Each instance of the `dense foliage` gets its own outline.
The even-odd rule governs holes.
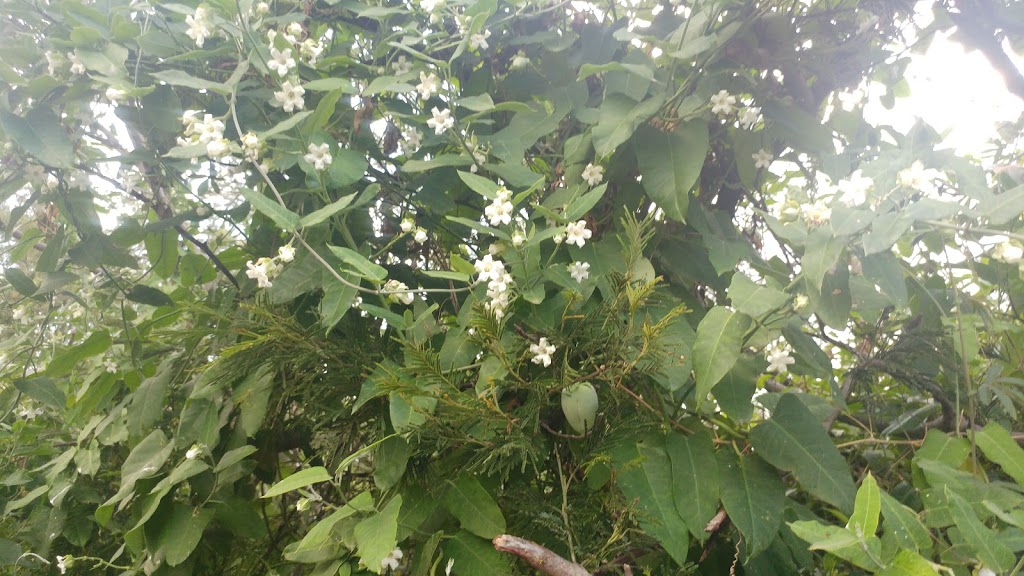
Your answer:
[[[277,1],[7,0],[0,3],[0,129],[2,135],[0,319],[0,572],[14,574],[317,574],[502,575],[535,570],[491,539],[506,533],[545,547],[564,560],[539,566],[542,573],[655,574],[1018,574],[1024,559],[1024,454],[1019,410],[1024,406],[1024,242],[1017,125],[982,158],[956,157],[924,123],[905,134],[864,121],[866,92],[888,105],[905,92],[907,55],[953,27],[1015,82],[1002,48],[1020,43],[1024,7],[986,2],[934,7],[931,25],[915,27],[908,4],[881,1],[681,0],[593,4],[555,0]]]

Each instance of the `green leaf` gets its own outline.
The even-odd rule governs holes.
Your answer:
[[[405,472],[410,453],[410,448],[408,442],[400,436],[392,436],[380,444],[374,452],[374,471],[373,476],[375,484],[382,490],[387,490],[396,485]]]
[[[489,93],[484,93],[478,95],[465,97],[455,101],[456,105],[463,107],[475,112],[484,112],[493,109],[495,105]]]
[[[7,136],[25,151],[44,164],[60,168],[71,168],[74,162],[74,149],[72,141],[57,116],[42,108],[30,111],[24,118],[0,110],[0,125]]]
[[[333,153],[333,160],[327,172],[328,180],[331,187],[336,188],[344,188],[357,182],[365,176],[368,163],[365,156],[360,152],[347,148],[342,148]]]
[[[161,365],[153,376],[145,379],[133,393],[127,420],[128,431],[131,437],[141,437],[146,433],[160,420],[167,405],[167,399],[170,382],[175,371],[175,362],[166,359]]]
[[[328,205],[302,217],[297,224],[301,228],[305,228],[317,225],[325,221],[336,214],[345,211],[357,197],[359,193],[353,193],[342,197]]]
[[[178,265],[178,232],[173,229],[166,229],[161,232],[147,234],[144,242],[150,264],[153,268],[154,273],[161,278],[166,279],[172,276]]]
[[[953,519],[963,538],[972,549],[979,561],[998,573],[1008,571],[1013,568],[1016,559],[1014,554],[994,531],[985,526],[978,518],[970,504],[947,486],[944,491]]]
[[[490,179],[479,176],[475,174],[463,171],[458,171],[459,178],[472,190],[479,194],[486,199],[494,199],[500,186],[498,183]]]
[[[854,511],[847,524],[847,528],[856,534],[873,535],[877,531],[881,509],[881,499],[879,487],[869,471],[862,481],[861,485],[857,492],[854,507]]]
[[[371,572],[377,574],[381,573],[382,568],[381,563],[393,550],[397,542],[398,516],[403,503],[401,494],[394,496],[380,512],[361,521],[354,527],[354,536],[356,541],[359,557]]]
[[[639,125],[655,114],[661,107],[664,101],[662,96],[656,96],[638,103],[626,96],[619,94],[614,94],[604,100],[600,108],[598,125],[592,129],[593,144],[599,158],[608,156],[631,137]]]
[[[583,64],[580,68],[577,80],[581,81],[593,75],[613,71],[624,71],[648,81],[654,81],[654,72],[653,67],[636,64],[632,64],[617,62],[610,62],[598,65],[589,63]]]
[[[305,469],[295,473],[277,483],[261,496],[263,498],[270,498],[302,488],[317,483],[330,481],[332,478],[331,474],[323,466],[318,466]]]
[[[101,354],[110,348],[113,343],[109,333],[105,331],[100,331],[92,334],[83,342],[54,356],[46,368],[46,374],[53,377],[67,375],[81,360]]]
[[[718,451],[718,464],[722,505],[744,538],[748,559],[754,557],[767,548],[776,537],[782,524],[782,519],[786,501],[785,488],[775,471],[756,456],[745,455],[739,458],[729,450]]]
[[[739,313],[722,306],[716,306],[707,313],[698,326],[696,340],[692,350],[694,371],[696,375],[696,394],[698,405],[714,387],[734,366],[740,354],[744,335],[751,324],[751,318],[745,314]]]
[[[228,469],[235,464],[243,460],[250,455],[258,451],[257,446],[246,445],[229,451],[222,456],[217,463],[214,469],[214,473],[220,473]]]
[[[230,89],[223,84],[195,77],[181,70],[163,70],[165,71],[150,73],[154,79],[173,86],[178,86],[200,90],[205,90],[224,95],[230,94]]]
[[[295,230],[298,225],[300,219],[299,215],[292,212],[275,201],[264,195],[256,189],[245,186],[240,186],[239,191],[250,203],[257,211],[268,217],[280,228],[284,231],[291,232]]]
[[[142,304],[158,307],[165,306],[174,306],[174,301],[165,293],[158,289],[140,284],[135,284],[131,289],[126,296],[128,300]]]
[[[806,243],[807,247],[805,253],[801,259],[802,273],[814,289],[820,291],[825,276],[837,263],[847,242],[846,237],[835,237],[823,228],[818,228],[809,235]]]
[[[709,147],[709,135],[706,121],[690,121],[680,125],[672,132],[664,132],[647,125],[639,127],[634,144],[640,173],[643,177],[642,184],[647,193],[665,213],[670,218],[679,222],[685,222],[688,208],[689,193],[699,178]]]
[[[925,552],[930,551],[932,547],[931,535],[913,511],[885,492],[881,492],[881,508],[883,519],[883,530],[892,534],[899,545],[904,549]]]
[[[754,318],[759,318],[774,310],[779,309],[789,301],[790,296],[774,288],[757,285],[744,274],[738,271],[733,276],[728,292],[732,307],[738,311]]]
[[[513,572],[510,567],[508,557],[494,549],[493,545],[488,541],[463,530],[443,541],[443,556],[454,559],[454,567],[453,574],[464,575],[510,576]],[[441,574],[440,569],[436,574]]]
[[[48,405],[62,411],[66,408],[66,396],[55,384],[51,378],[43,377],[36,377],[32,378],[14,380],[14,386],[20,391],[30,398],[43,404]]]
[[[986,457],[1000,466],[1004,472],[1014,479],[1019,484],[1024,484],[1024,451],[1011,436],[1007,430],[995,422],[990,422],[981,430],[974,434],[975,441]]]
[[[830,553],[869,571],[874,571],[883,567],[877,559],[881,557],[881,542],[877,537],[871,536],[860,537],[850,530],[838,526],[834,526],[815,521],[797,521],[788,524],[795,535],[811,544],[810,550],[822,550]]]
[[[681,566],[685,563],[689,541],[688,529],[680,513],[675,500],[672,463],[666,451],[659,439],[649,439],[643,441],[626,443],[613,449],[612,458],[618,470],[616,483],[628,502],[636,500],[639,524],[650,535],[660,542],[668,554]]]
[[[179,565],[189,557],[198,545],[206,527],[213,518],[215,512],[211,509],[194,510],[191,506],[176,503],[172,509],[170,516],[163,525],[158,542],[159,549],[164,551],[166,563],[171,567]]]
[[[901,211],[880,214],[873,220],[871,231],[863,237],[864,255],[869,255],[881,252],[890,251],[899,239],[910,227],[913,222],[912,218]]]
[[[832,138],[832,131],[821,124],[818,118],[793,105],[776,101],[764,103],[764,117],[768,120],[771,132],[776,134],[789,145],[806,152],[832,154],[835,150]]]
[[[895,557],[884,570],[877,572],[877,576],[939,576],[931,563],[915,552],[907,550],[900,550]]]
[[[608,187],[607,183],[598,186],[576,198],[568,207],[565,211],[564,216],[567,220],[572,221],[578,220],[588,213],[601,199],[604,195]]]
[[[462,528],[478,536],[489,539],[505,532],[506,524],[503,514],[497,504],[491,496],[475,478],[469,475],[463,475],[456,482],[452,483],[445,495],[445,506],[459,521]]]
[[[161,430],[157,429],[152,432],[137,444],[128,455],[121,467],[121,484],[116,494],[106,501],[95,513],[100,525],[106,525],[104,518],[109,520],[113,505],[123,500],[131,494],[137,482],[142,479],[149,478],[157,474],[168,459],[174,447]]]
[[[355,272],[362,277],[377,281],[383,281],[387,276],[387,270],[381,266],[371,261],[361,254],[348,248],[335,246],[328,246],[332,253],[346,264],[353,268]]]
[[[327,333],[334,328],[351,308],[358,291],[353,287],[344,284],[332,276],[326,276],[324,283],[324,293],[319,305],[319,316],[320,324]],[[352,284],[358,284],[359,278],[353,275],[341,274]]]
[[[449,154],[442,154],[427,160],[407,160],[402,166],[401,171],[408,173],[413,173],[427,171],[435,168],[457,166],[469,166],[473,164],[473,160],[468,156]]]
[[[303,88],[308,91],[331,92],[336,90],[340,90],[348,94],[354,94],[358,93],[350,78],[331,77],[333,78],[324,78],[311,81],[303,84]]]
[[[1000,194],[992,194],[984,198],[978,207],[978,211],[987,218],[990,225],[1003,225],[1019,217],[1024,211],[1024,183]]]
[[[373,499],[369,491],[364,491],[349,500],[346,504],[315,524],[296,546],[287,548],[284,555],[287,560],[294,562],[316,562],[335,557],[338,549],[337,539],[333,534],[333,529],[340,521],[360,512],[368,512],[373,510]]]
[[[850,475],[848,464],[839,452],[819,422],[795,395],[785,394],[778,402],[769,420],[755,427],[750,433],[751,444],[759,455],[774,466],[793,473],[799,483],[811,493],[845,512],[852,510],[856,491]]]
[[[711,436],[705,429],[699,428],[693,435],[671,434],[666,441],[665,450],[671,462],[674,498],[677,510],[693,536],[701,543],[705,542],[711,535],[703,529],[718,512],[719,486],[718,470]]]
[[[33,296],[38,296],[48,294],[54,292],[75,281],[78,280],[78,276],[68,272],[50,272],[42,274],[42,280],[38,289]]]
[[[4,273],[6,280],[21,294],[28,297],[32,297],[39,292],[39,288],[31,278],[23,271],[19,268],[15,267],[7,267]]]

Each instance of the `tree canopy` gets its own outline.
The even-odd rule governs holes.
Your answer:
[[[144,0],[3,0],[0,4],[0,138],[4,143],[0,176],[0,572],[13,574],[236,575],[792,574],[969,575],[1018,574],[1024,564],[1024,317],[1024,173],[1020,168],[1023,121],[1005,125],[984,155],[958,156],[922,121],[905,132],[866,121],[867,94],[889,108],[910,90],[902,72],[936,35],[945,34],[984,54],[1012,92],[1024,99],[1024,78],[1009,55],[1024,40],[1024,4],[991,0],[934,2],[915,20],[913,3],[889,0],[641,0],[598,2],[547,0],[220,0],[148,3]]]

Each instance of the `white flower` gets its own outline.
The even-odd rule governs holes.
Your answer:
[[[303,96],[305,92],[303,87],[294,85],[289,81],[282,83],[282,90],[274,93],[275,100],[282,105],[285,112],[292,112],[296,109],[304,109],[304,103]]]
[[[309,65],[311,66],[315,65],[320,56],[322,55],[324,48],[323,44],[318,40],[310,38],[305,39],[300,46],[300,54],[306,58]]]
[[[186,453],[185,457],[189,460],[193,460],[203,454],[204,450],[204,446],[197,444],[193,444]]]
[[[541,337],[538,343],[529,345],[530,353],[534,355],[531,361],[536,364],[543,364],[544,367],[549,367],[552,361],[551,355],[556,351],[555,346],[551,345],[546,337]]]
[[[445,576],[450,576],[452,570],[455,562],[455,558],[450,558],[447,563],[446,565],[445,572]],[[995,576],[994,574],[991,576]]]
[[[71,63],[70,72],[74,75],[81,75],[85,73],[86,69],[83,62],[79,58],[76,53],[72,52],[67,54],[67,58]]]
[[[806,307],[809,303],[809,299],[806,295],[800,294],[795,297],[793,302],[793,306],[794,310],[800,310]]]
[[[493,227],[502,224],[510,224],[512,213],[514,209],[513,205],[509,200],[509,195],[501,194],[500,190],[498,195],[491,204],[485,207],[485,216]]]
[[[60,573],[61,574],[65,574],[67,569],[71,564],[71,556],[56,556],[56,566]]]
[[[498,279],[504,276],[505,272],[504,263],[499,260],[495,260],[492,255],[488,254],[474,263],[474,267],[479,276],[479,281],[486,281]]]
[[[779,349],[768,354],[767,359],[769,363],[767,370],[769,372],[775,372],[782,373],[788,371],[788,366],[795,363],[795,359],[790,355],[788,350],[784,349]]]
[[[122,89],[114,87],[108,87],[105,92],[105,96],[111,103],[115,105],[121,101],[127,96],[127,92]]]
[[[257,280],[258,288],[269,288],[273,286],[270,277],[276,272],[277,266],[270,258],[263,257],[254,262],[250,261],[246,263],[247,268],[246,275],[251,279]]]
[[[210,25],[209,14],[206,8],[201,6],[196,8],[195,14],[186,16],[186,22],[190,29],[185,33],[196,42],[197,47],[203,47],[205,40],[214,33]]]
[[[397,59],[391,64],[392,69],[394,70],[396,75],[402,75],[411,72],[413,64],[407,60],[407,58],[403,55],[399,55]]]
[[[728,115],[733,112],[736,101],[736,97],[731,95],[725,90],[720,90],[719,92],[711,97],[712,111],[713,114],[724,115]]]
[[[874,182],[870,177],[864,176],[862,172],[858,170],[845,179],[840,180],[837,186],[838,191],[842,193],[841,200],[848,205],[858,205],[866,201],[868,192],[874,187]]]
[[[319,145],[310,143],[308,146],[308,153],[302,158],[307,162],[314,165],[315,170],[324,170],[327,166],[331,165],[333,159],[329,151],[329,146],[326,142]]]
[[[213,117],[209,114],[205,114],[202,121],[193,122],[190,127],[193,134],[197,135],[200,143],[209,143],[214,141],[223,139],[223,131],[225,127],[224,123],[220,120]]]
[[[296,511],[301,512],[308,510],[311,504],[311,499],[303,497],[296,501],[295,507]]]
[[[259,159],[261,144],[258,136],[254,133],[250,131],[245,134],[242,138],[241,141],[244,152],[247,159],[254,162]]]
[[[577,261],[568,266],[570,276],[579,283],[586,281],[589,277],[590,263]]]
[[[386,282],[383,288],[384,293],[389,293],[389,297],[396,302],[400,302],[406,305],[412,304],[414,300],[414,295],[409,289],[407,285],[402,282],[392,279]]]
[[[755,168],[761,169],[762,168],[766,169],[769,168],[774,157],[771,153],[761,148],[757,153],[752,154],[752,158],[755,162]]]
[[[440,135],[450,128],[454,125],[454,120],[451,116],[450,110],[448,109],[441,111],[436,107],[432,107],[432,118],[427,120],[427,125],[434,130],[436,135]]]
[[[491,36],[491,32],[488,30],[484,30],[483,33],[471,34],[469,40],[469,49],[474,50],[481,49],[486,50],[489,46],[487,39]]]
[[[111,359],[105,359],[103,362],[103,366],[106,372],[110,373],[114,373],[118,372],[118,366],[116,362]]]
[[[403,233],[408,233],[412,231],[415,227],[415,222],[410,218],[405,218],[400,222],[400,227]]]
[[[445,4],[445,0],[420,0],[419,4],[421,8],[427,12],[433,12],[439,7],[443,8]]]
[[[49,75],[54,76],[59,72],[64,65],[65,61],[58,53],[51,51],[46,51],[44,55],[47,61]]]
[[[512,235],[511,239],[513,246],[518,247],[522,246],[526,240],[526,237],[521,231],[517,230]]]
[[[381,569],[388,568],[395,571],[399,566],[404,554],[399,548],[395,548],[388,556],[381,561]]]
[[[289,49],[279,50],[272,46],[270,50],[271,55],[271,59],[267,64],[269,69],[276,72],[280,76],[285,76],[289,70],[296,66],[296,62],[291,55],[293,50]]]
[[[286,37],[290,42],[294,44],[297,40],[297,38],[301,36],[303,32],[303,29],[301,24],[297,22],[292,22],[286,26]]]
[[[831,216],[831,208],[825,205],[822,201],[818,200],[811,205],[805,205],[801,207],[805,221],[812,226],[820,226],[827,222]]]
[[[568,224],[566,228],[566,241],[570,244],[575,244],[581,248],[585,245],[586,240],[589,240],[592,236],[592,231],[588,230],[586,226],[586,221],[580,220],[577,222]]]
[[[581,175],[584,180],[592,187],[600,184],[603,179],[604,168],[602,166],[589,163],[583,171]]]
[[[925,181],[929,176],[921,161],[916,161],[907,169],[903,170],[898,173],[897,178],[899,184],[904,187],[914,189],[921,189]]]
[[[267,14],[270,10],[269,4],[266,2],[260,2],[254,6],[254,11],[257,16],[262,16]]]
[[[516,70],[522,69],[526,67],[530,64],[530,59],[526,57],[524,51],[519,51],[516,56],[514,56],[511,62],[510,67],[511,69]]]
[[[995,259],[1003,261],[1009,264],[1013,264],[1021,262],[1024,258],[1024,250],[1018,245],[1009,240],[1006,240],[995,247],[992,253],[991,257]]]
[[[221,138],[221,139],[208,142],[206,146],[207,153],[210,157],[217,158],[227,155],[230,151],[230,143],[227,139]]]
[[[418,244],[424,244],[428,239],[428,235],[426,230],[422,228],[417,228],[413,236],[413,240]]]
[[[739,118],[739,122],[741,126],[748,129],[753,127],[759,119],[761,110],[759,107],[749,106],[751,107],[745,107],[740,114]]]
[[[277,259],[285,263],[293,262],[296,252],[295,248],[291,244],[287,244],[280,247],[278,251]]]
[[[863,268],[861,260],[855,255],[850,255],[849,260],[849,265],[850,273],[856,276],[860,276],[863,275]]]
[[[432,72],[428,74],[422,71],[419,73],[420,83],[416,86],[416,90],[420,93],[421,99],[425,100],[429,98],[434,94],[438,92],[440,79]]]
[[[420,148],[422,140],[422,133],[414,127],[410,127],[402,133],[406,141],[403,145],[403,152],[407,154],[413,152],[414,152]]]

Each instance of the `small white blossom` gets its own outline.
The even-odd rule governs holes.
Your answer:
[[[199,444],[193,444],[186,453],[185,457],[189,460],[193,460],[197,458],[202,455],[204,451],[204,447]]]
[[[55,77],[63,67],[65,63],[65,59],[57,53],[52,51],[46,51],[44,55],[47,61],[48,69],[48,74]]]
[[[86,70],[83,62],[79,58],[75,52],[67,53],[67,58],[71,63],[70,72],[74,75],[80,75],[85,74]]]
[[[396,302],[400,302],[406,305],[412,304],[415,298],[413,294],[405,283],[392,279],[386,282],[383,288],[385,293],[390,293],[389,297]]]
[[[991,257],[995,259],[1003,261],[1009,264],[1013,264],[1020,263],[1024,258],[1024,250],[1018,245],[1010,240],[1006,240],[995,247],[992,253]]]
[[[751,156],[755,163],[755,168],[761,169],[765,169],[769,168],[774,158],[772,154],[764,149],[760,149]]]
[[[502,224],[510,224],[514,206],[510,201],[511,193],[502,186],[497,195],[491,204],[485,207],[485,216],[493,227]]]
[[[485,29],[482,33],[472,34],[469,39],[469,46],[470,50],[474,50],[481,49],[486,50],[489,46],[487,39],[491,36],[491,32]]]
[[[280,247],[278,251],[277,259],[282,262],[286,263],[293,262],[296,252],[295,248],[291,244],[287,244]]]
[[[535,364],[543,364],[544,367],[549,367],[552,361],[551,355],[556,351],[555,346],[551,345],[546,337],[541,337],[537,344],[531,344],[529,348],[534,357],[530,360]]]
[[[230,143],[227,139],[221,138],[221,139],[208,142],[206,145],[207,154],[213,158],[219,158],[227,155],[230,151]]]
[[[324,45],[318,40],[310,38],[305,39],[300,46],[300,54],[306,58],[307,62],[310,66],[314,66],[324,51]]]
[[[422,140],[422,133],[414,127],[408,127],[403,133],[405,140],[403,147],[403,153],[408,154],[414,152],[420,148]]]
[[[426,230],[422,228],[417,228],[413,235],[413,239],[417,244],[421,244],[425,243],[428,239],[428,234]]]
[[[445,5],[445,0],[420,0],[419,4],[422,9],[429,13],[434,11],[439,8],[443,8]]]
[[[275,100],[282,106],[285,112],[292,112],[297,109],[302,110],[304,106],[303,94],[306,92],[302,86],[293,85],[289,80],[282,84],[282,90],[274,93]]]
[[[388,556],[381,561],[381,569],[388,568],[395,571],[399,566],[404,555],[402,551],[398,548],[395,548]]]
[[[855,255],[850,255],[849,260],[849,265],[850,273],[856,276],[859,276],[863,275],[863,266],[861,260]]]
[[[921,161],[915,161],[910,167],[899,172],[897,176],[898,183],[903,187],[920,190],[923,186],[925,182],[929,177],[929,171],[926,171]]]
[[[568,244],[574,244],[581,248],[585,245],[586,240],[589,240],[592,236],[592,231],[586,228],[586,220],[580,220],[576,222],[568,224],[566,228],[566,240]]]
[[[427,73],[423,71],[419,72],[420,83],[415,87],[423,100],[429,99],[434,94],[438,92],[440,80],[434,73]]]
[[[272,46],[270,50],[271,55],[271,59],[267,64],[268,68],[272,71],[276,72],[281,77],[285,76],[290,70],[296,66],[296,62],[292,56],[292,50],[287,48],[282,51]]]
[[[711,97],[712,111],[713,114],[722,115],[728,115],[733,112],[736,101],[736,97],[731,95],[725,90],[720,90],[719,92]]]
[[[196,42],[197,47],[203,47],[206,39],[212,35],[213,31],[210,25],[210,15],[206,8],[201,6],[196,8],[195,14],[186,16],[186,22],[190,29],[185,33]]]
[[[68,568],[72,564],[71,560],[71,556],[56,556],[56,566],[60,573],[61,574],[65,574]]]
[[[479,276],[479,280],[484,282],[492,280],[499,279],[504,276],[505,272],[504,263],[499,260],[495,260],[492,255],[488,254],[474,263],[474,267]]]
[[[118,373],[118,366],[116,362],[108,358],[103,361],[103,367],[107,373]]]
[[[292,44],[296,43],[298,37],[302,36],[303,32],[302,25],[298,22],[292,22],[287,25],[286,30],[286,37]]]
[[[408,233],[412,231],[415,227],[415,222],[410,218],[404,218],[400,223],[400,228],[403,233]]]
[[[795,359],[790,354],[788,350],[784,349],[779,349],[768,354],[767,359],[769,363],[767,370],[769,372],[776,372],[781,373],[788,372],[788,366],[795,363]]]
[[[589,277],[590,263],[577,261],[568,266],[570,276],[579,283],[586,281]]]
[[[311,143],[308,146],[308,153],[302,158],[307,162],[314,165],[315,170],[323,170],[332,164],[333,159],[329,151],[330,147],[326,142],[319,145]]]
[[[445,572],[445,576],[450,576],[452,570],[455,562],[455,558],[450,558],[447,563],[446,565]],[[991,576],[995,576],[994,574]]]
[[[604,168],[602,166],[589,163],[583,171],[581,175],[584,180],[592,187],[600,184],[603,179]]]
[[[793,306],[794,310],[800,310],[806,307],[809,303],[809,299],[806,295],[800,294],[795,297],[793,302]]]
[[[259,2],[253,7],[254,11],[257,16],[263,16],[270,12],[270,8],[268,2]]]
[[[391,65],[396,75],[402,75],[411,72],[413,64],[403,55],[399,55],[398,57]]]
[[[526,242],[526,237],[521,231],[517,230],[512,235],[511,239],[513,246],[518,247],[522,246]]]
[[[254,133],[250,131],[243,136],[241,142],[246,157],[249,161],[256,162],[259,158],[261,147],[261,143],[258,136]]]
[[[524,51],[519,51],[516,56],[515,55],[511,61],[510,68],[514,70],[518,70],[527,67],[530,63],[530,59],[526,57]]]
[[[122,101],[127,95],[126,91],[122,89],[114,87],[108,87],[105,92],[105,98],[115,105]]]
[[[810,225],[815,226],[820,226],[827,222],[831,216],[831,208],[824,204],[822,201],[818,200],[811,205],[805,205],[801,207],[805,221]]]
[[[450,128],[454,125],[454,120],[449,109],[441,111],[436,107],[432,107],[432,118],[427,120],[427,125],[434,130],[436,135],[440,135]]]
[[[250,261],[246,263],[247,269],[246,274],[249,278],[257,281],[259,288],[269,288],[273,286],[270,277],[276,273],[277,267],[271,258],[262,257],[255,262]]]
[[[757,122],[760,116],[761,109],[758,107],[751,106],[749,107],[745,107],[740,114],[739,118],[739,122],[741,126],[748,129],[753,127]]]

